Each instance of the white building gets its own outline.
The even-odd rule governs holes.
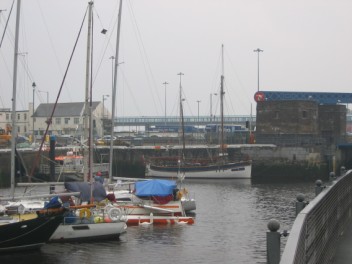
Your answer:
[[[75,102],[71,103],[59,103],[56,105],[51,124],[49,127],[48,134],[51,135],[66,135],[79,136],[83,134],[84,110],[84,102]],[[37,108],[34,113],[31,117],[30,124],[35,135],[42,136],[47,128],[47,119],[51,116],[55,103],[50,103],[48,104],[40,104]],[[93,133],[94,137],[99,137],[103,135],[103,121],[102,123],[103,106],[102,102],[92,102]],[[105,117],[107,112],[105,109]]]
[[[27,134],[31,131],[29,127],[29,121],[30,117],[29,112],[28,110],[19,110],[21,111],[16,111],[16,118],[17,132],[19,135],[23,135]],[[12,129],[12,117],[11,119],[12,112],[10,108],[1,108],[0,111],[0,128],[5,130],[7,134],[8,132],[9,134]]]

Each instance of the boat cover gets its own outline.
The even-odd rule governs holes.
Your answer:
[[[160,197],[168,196],[173,194],[173,191],[176,187],[177,186],[175,181],[167,180],[153,179],[155,180],[140,181],[135,183],[136,195],[139,196],[143,197],[150,196],[162,196]]]
[[[79,192],[81,193],[80,197],[83,203],[84,200],[85,201],[89,202],[90,201],[91,193],[91,184],[87,182],[65,182],[65,189],[70,192]],[[92,183],[93,193],[93,197],[94,201],[98,201],[99,202],[105,199],[106,197],[106,191],[103,185],[99,182],[94,182]]]

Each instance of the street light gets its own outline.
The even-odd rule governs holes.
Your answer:
[[[259,90],[259,53],[264,51],[258,48],[255,50],[253,51],[258,53],[258,92]]]
[[[110,60],[111,58],[112,66],[112,90],[114,86],[113,81],[114,83],[114,61],[115,57],[113,56],[109,57]]]
[[[212,95],[215,95],[216,97],[217,93],[211,93],[210,96],[210,121],[212,122],[213,121],[212,108]]]
[[[36,83],[34,82],[32,83],[33,91],[33,112],[32,114],[33,122],[32,126],[33,124],[32,137],[32,143],[34,142],[35,136],[35,131],[34,133],[35,129],[34,125],[35,121],[34,113],[35,111],[35,93]]]
[[[107,99],[105,98],[110,96],[107,94],[108,95],[103,95],[102,97],[103,109],[102,114],[103,120],[105,118],[105,114],[104,101]]]
[[[198,126],[198,131],[197,129],[198,133],[198,140],[199,138],[199,103],[202,101],[198,100],[196,101],[198,105],[198,122],[197,120]]]
[[[165,85],[165,127],[166,125],[166,87],[168,83],[169,85],[169,83],[165,81],[163,84]]]

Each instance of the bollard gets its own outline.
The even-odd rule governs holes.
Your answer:
[[[318,180],[314,183],[316,184],[315,189],[315,194],[316,196],[320,194],[323,189],[326,187],[324,186],[322,186],[322,181],[320,180]]]
[[[297,194],[296,199],[297,199],[296,204],[296,216],[305,208],[306,204],[306,202],[304,202],[305,198],[305,197],[302,193],[298,193],[300,194]]]
[[[267,226],[270,231],[268,232],[267,233],[267,264],[279,264],[280,260],[280,239],[281,235],[278,231],[280,227],[280,225],[278,221],[274,219],[270,220]]]
[[[329,180],[332,181],[336,179],[335,174],[334,172],[330,172],[329,175]]]
[[[344,175],[346,172],[346,168],[343,166],[341,166],[340,171],[340,176]]]

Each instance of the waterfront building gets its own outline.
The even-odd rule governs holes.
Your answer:
[[[346,114],[347,112],[346,105],[340,104],[327,104],[325,105],[313,100],[283,100],[271,101],[258,101],[257,106],[256,141],[261,144],[292,145],[332,145],[341,143],[346,141]]]
[[[17,129],[17,133],[20,135],[24,135],[30,132],[29,121],[30,117],[29,112],[28,110],[18,110],[20,111],[16,111],[16,117]],[[11,132],[12,117],[11,119],[12,112],[10,108],[1,108],[0,111],[0,129],[4,129],[7,134]]]
[[[52,122],[49,128],[48,135],[67,135],[78,136],[82,135],[83,124],[84,116],[84,102],[74,102],[70,103],[57,103],[54,114],[52,118]],[[33,121],[34,123],[34,134],[39,137],[43,135],[46,129],[48,117],[51,115],[55,103],[44,104],[39,105],[36,109],[31,119],[31,124],[33,128]],[[107,110],[103,110],[103,102],[93,102],[92,105],[93,129],[93,133],[94,137],[99,137],[103,135],[103,112],[106,119],[110,116]]]

